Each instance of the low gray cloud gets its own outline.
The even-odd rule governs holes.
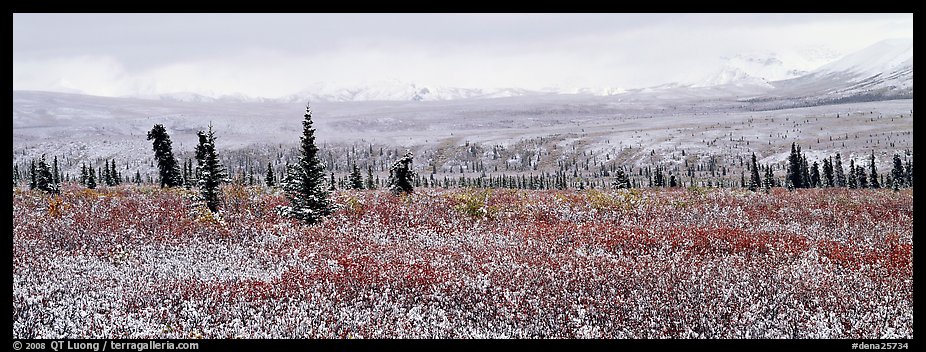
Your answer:
[[[912,14],[424,14],[13,14],[13,89],[68,91],[111,96],[156,94],[185,91],[212,95],[238,93],[269,97],[291,94],[318,83],[330,86],[348,86],[392,79],[419,84],[485,88],[514,87],[537,89],[548,87],[639,87],[696,79],[717,68],[720,58],[744,52],[774,53],[806,69],[815,64],[813,50],[848,53],[889,37],[912,37]]]

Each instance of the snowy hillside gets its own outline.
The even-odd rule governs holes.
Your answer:
[[[893,39],[882,41],[823,66],[806,75],[793,79],[772,83],[776,88],[775,96],[788,98],[803,97],[813,97],[841,101],[870,100],[902,98],[912,98],[913,90],[913,39]]]
[[[736,97],[743,87],[753,93],[771,90],[766,98],[809,98],[813,100],[851,99],[855,96],[866,96],[865,100],[878,100],[871,95],[893,98],[912,96],[912,39],[893,39],[880,42],[861,50],[844,56],[823,47],[815,47],[784,53],[762,52],[749,52],[722,58],[716,69],[704,77],[690,82],[672,82],[649,87],[625,88],[618,84],[590,87],[567,85],[545,87],[541,89],[452,87],[435,84],[426,84],[392,79],[352,85],[341,85],[319,82],[309,84],[299,92],[278,98],[253,97],[240,94],[202,94],[183,92],[137,97],[171,102],[276,103],[388,101],[440,101],[531,96],[568,95],[617,96],[627,93],[643,93],[668,91],[677,93],[681,90],[708,88],[711,95],[726,90]]]
[[[825,65],[812,73],[816,75],[838,74],[847,73],[852,74],[861,79],[899,70],[902,70],[913,65],[913,43],[911,39],[892,39],[879,42],[859,51],[847,55],[841,59]]]

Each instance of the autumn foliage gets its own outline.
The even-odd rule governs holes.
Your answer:
[[[424,189],[399,197],[384,191],[342,191],[331,194],[338,211],[314,226],[280,216],[274,209],[289,202],[283,195],[260,188],[224,187],[227,207],[217,218],[201,219],[189,210],[194,204],[186,190],[119,186],[100,191],[65,188],[55,198],[36,191],[15,191],[13,197],[13,338],[105,337],[158,338],[232,337],[435,338],[507,337],[703,338],[912,338],[913,329],[912,191],[820,189],[758,193],[739,190],[494,191],[442,190]]]

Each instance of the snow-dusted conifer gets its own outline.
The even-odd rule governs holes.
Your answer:
[[[45,155],[43,154],[36,167],[36,188],[50,194],[58,194],[58,184],[54,182],[54,178],[51,170],[46,161]]]
[[[626,173],[624,172],[623,168],[617,168],[615,172],[615,177],[612,183],[612,187],[616,189],[627,189],[631,187],[630,180]]]
[[[833,167],[834,169],[835,179],[834,186],[839,187],[847,187],[847,181],[841,160],[841,157],[839,153],[837,153],[835,159]]]
[[[158,167],[160,172],[161,183],[161,187],[173,187],[180,186],[182,182],[179,167],[175,158],[172,152],[171,141],[164,126],[160,124],[156,124],[147,134],[147,140],[153,140],[153,150],[158,163]]]
[[[363,179],[358,167],[355,163],[352,168],[352,171],[349,176],[349,184],[351,189],[363,189]]]
[[[416,176],[415,172],[412,168],[413,162],[413,153],[407,150],[403,157],[396,161],[390,168],[389,189],[393,194],[408,193],[413,193],[413,188],[412,183]]]
[[[752,153],[751,160],[750,169],[751,167],[751,173],[750,180],[748,185],[748,189],[752,191],[757,191],[760,186],[761,186],[761,182],[758,169],[757,159],[755,153]]]
[[[228,182],[226,171],[218,159],[215,148],[215,138],[211,123],[207,132],[200,130],[197,134],[199,138],[199,143],[196,148],[196,156],[198,164],[197,168],[198,178],[198,185],[202,199],[210,211],[215,212],[218,210],[219,198],[219,186],[224,182]]]
[[[371,190],[376,189],[376,185],[375,182],[373,175],[373,169],[371,164],[368,168],[367,177],[365,181],[366,185],[366,188]]]
[[[324,168],[317,157],[318,149],[316,145],[310,107],[307,104],[303,122],[303,133],[300,145],[300,154],[298,162],[288,167],[282,185],[287,197],[292,202],[290,206],[281,207],[280,210],[283,215],[298,219],[310,224],[316,223],[332,212],[333,208],[328,199],[329,195],[324,186],[325,181]]]
[[[267,171],[265,177],[265,182],[268,187],[275,187],[275,175],[274,175],[272,166],[271,162],[268,162],[267,167]]]

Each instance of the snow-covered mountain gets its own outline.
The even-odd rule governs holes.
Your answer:
[[[763,95],[760,99],[851,100],[862,95],[865,100],[876,100],[881,98],[912,97],[913,83],[913,38],[885,40],[840,58],[838,53],[824,47],[811,47],[778,53],[768,52],[743,53],[723,58],[720,65],[711,74],[692,82],[674,82],[648,87],[619,88],[615,86],[583,87],[570,85],[547,87],[537,90],[517,88],[463,88],[403,81],[394,79],[351,85],[337,85],[319,82],[309,84],[301,91],[286,96],[272,98],[248,96],[243,94],[218,94],[183,92],[133,97],[168,102],[211,103],[290,103],[310,101],[315,102],[401,101],[408,102],[560,95],[618,96],[627,94],[668,92],[696,96],[753,96]]]
[[[730,84],[740,86],[749,85],[768,86],[770,81],[792,78],[796,77],[806,72],[785,65],[783,61],[774,54],[761,55],[751,54],[741,54],[731,57],[726,57],[722,66],[713,73],[703,80],[692,85],[694,87],[706,87]]]
[[[275,100],[279,102],[315,101],[336,102],[377,101],[438,101],[479,98],[496,98],[543,94],[549,93],[516,88],[482,89],[425,85],[394,80],[389,80],[349,87],[334,87],[321,83],[315,83],[298,93],[286,96]]]
[[[859,80],[888,72],[904,69],[913,65],[913,44],[912,39],[889,39],[874,44],[859,51],[850,54],[838,60],[823,66],[813,72],[818,75],[847,73],[855,75]]]
[[[879,42],[823,66],[803,76],[772,83],[775,87],[775,95],[782,97],[819,97],[840,100],[872,100],[903,97],[912,98],[913,90],[913,39],[891,39]]]
[[[809,73],[819,67],[834,61],[841,56],[838,52],[821,46],[806,47],[780,53],[766,52],[748,52],[722,58],[722,64],[710,74],[699,81],[694,82],[689,86],[696,87],[709,87],[725,85],[771,87],[771,82],[796,78]]]

